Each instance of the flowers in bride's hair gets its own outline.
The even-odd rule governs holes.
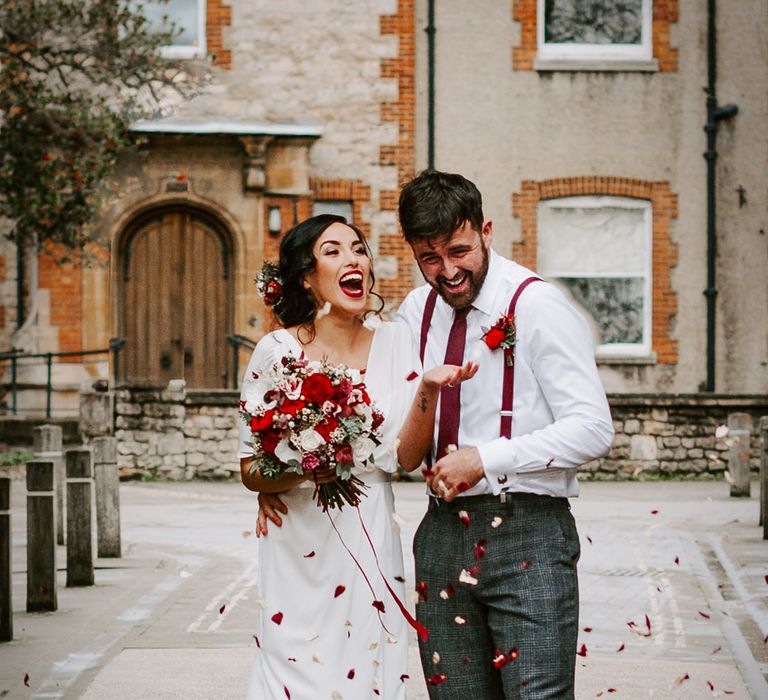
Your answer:
[[[495,350],[500,347],[505,350],[510,349],[515,345],[515,322],[513,314],[502,314],[497,322],[483,334],[483,340],[491,350]]]
[[[261,270],[255,278],[258,292],[262,297],[265,305],[272,306],[278,301],[282,294],[282,279],[280,275],[278,266],[270,262],[264,262]]]
[[[286,472],[306,474],[321,468],[335,470],[336,480],[316,484],[315,497],[322,509],[342,508],[344,504],[357,505],[363,493],[364,483],[351,473],[354,468],[372,467],[373,451],[380,443],[379,428],[385,418],[373,404],[359,373],[344,366],[286,356],[245,381],[241,414],[252,434],[252,447],[255,458],[251,470],[257,470],[266,478],[276,479]]]
[[[330,313],[332,306],[330,301],[326,301],[322,307],[316,313],[316,320],[319,320]]]
[[[376,313],[369,313],[363,321],[363,326],[368,330],[374,332],[382,326],[383,322],[380,316]]]

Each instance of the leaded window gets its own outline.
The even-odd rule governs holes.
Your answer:
[[[643,356],[651,353],[651,204],[643,200],[615,197],[570,197],[540,201],[537,215],[538,271],[547,279],[559,285],[593,323],[598,340],[598,356]]]
[[[187,58],[204,55],[206,51],[205,21],[206,5],[205,0],[149,0],[143,3],[143,12],[151,26],[159,30],[167,31],[172,23],[175,29],[174,35],[171,45],[163,48],[164,54],[170,57]]]

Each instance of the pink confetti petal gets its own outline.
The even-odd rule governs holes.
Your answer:
[[[345,592],[346,588],[344,585],[337,585],[337,586],[334,593],[334,598],[337,598]]]
[[[315,556],[316,556],[316,552],[313,549],[312,551],[305,555],[304,554],[304,558],[311,558]]]
[[[441,685],[443,683],[447,680],[447,676],[440,674],[436,673],[427,679],[428,684],[435,686]]]
[[[651,622],[649,617],[646,613],[645,617],[645,621],[647,630],[649,635],[650,635],[651,631]]]
[[[282,621],[284,616],[282,612],[276,612],[271,618],[271,619],[275,624],[280,625]]]

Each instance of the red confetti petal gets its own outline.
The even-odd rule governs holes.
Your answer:
[[[587,648],[585,644],[582,644],[580,648],[576,654],[582,657],[586,657],[587,655]]]
[[[296,663],[297,661],[297,659],[293,657],[288,657],[287,659],[288,661]]]
[[[286,686],[284,686],[284,692],[287,698],[290,700],[291,696],[290,692]]]
[[[483,557],[486,552],[486,540],[481,538],[475,545],[475,558],[478,562]]]
[[[593,630],[593,628],[591,627],[584,627],[583,630],[586,633],[591,633]]]
[[[406,381],[412,381],[418,377],[419,376],[417,372],[413,371],[406,377]]]
[[[219,609],[219,613],[220,615],[224,613],[226,606],[227,605],[222,605]]]
[[[304,558],[311,558],[315,556],[316,556],[316,552],[313,549],[312,551],[305,555],[304,554]]]
[[[27,673],[25,673],[23,681],[25,686],[28,687],[30,686],[29,682],[30,678],[29,674]]]
[[[396,576],[395,575],[394,579],[399,582],[403,583],[405,582],[405,578],[402,576],[398,576],[400,575]]]
[[[623,643],[617,648],[616,652],[618,653],[624,651],[625,647],[625,644]]]
[[[521,562],[521,569],[525,570],[529,569],[531,565],[530,562],[526,561],[522,561],[524,562]]]
[[[720,645],[712,650],[711,654],[714,654],[719,653],[722,649],[722,647]]]
[[[723,690],[723,693],[726,695],[731,695],[735,694],[735,691],[731,690]]]
[[[260,648],[261,647],[259,638],[255,635],[252,635],[255,641],[258,648]]]
[[[271,619],[275,624],[280,625],[283,619],[283,613],[281,612],[276,612],[271,618]]]
[[[673,686],[675,687],[680,685],[684,682],[691,679],[688,673],[685,673],[685,674],[679,677],[674,681]]]
[[[617,689],[615,688],[608,688],[607,691],[609,693],[616,693],[617,691]]]
[[[593,544],[592,538],[588,536],[585,537],[590,545]]]
[[[766,634],[763,641],[765,642],[763,643],[768,643],[768,634]]]
[[[709,681],[707,681],[707,685],[710,691],[714,692],[715,689],[713,684]]]
[[[372,602],[372,606],[376,608],[379,612],[384,613],[385,611],[385,607],[383,602],[381,601],[375,600]]]
[[[334,598],[338,597],[345,592],[346,588],[344,585],[337,585],[337,586],[334,593]]]
[[[676,556],[674,560],[675,565],[679,566],[680,560],[679,561],[679,556]]]
[[[649,617],[646,613],[645,618],[646,628],[647,628],[649,635],[651,631],[651,622]]]
[[[765,575],[765,581],[767,585],[768,583],[768,575]]]
[[[400,678],[401,682],[406,682],[404,681],[408,679],[411,677],[407,674],[401,674]]]
[[[416,586],[416,591],[418,594],[420,599],[423,599],[424,602],[428,602],[428,597],[427,592],[428,588],[426,583],[424,581],[420,581]]]
[[[443,684],[447,680],[447,676],[440,674],[436,673],[427,679],[427,681],[430,685],[437,686]]]
[[[710,619],[711,616],[708,614],[704,612],[700,611],[698,611],[698,614],[702,617],[706,619]]]
[[[353,667],[352,669],[350,669],[347,675],[347,678],[351,680],[353,679],[355,675],[355,671]]]
[[[659,511],[658,509],[654,509],[649,512],[653,515],[655,515],[659,513]]]
[[[470,518],[467,512],[463,510],[459,512],[459,517],[461,521],[465,526],[465,527],[469,527],[470,522]]]
[[[478,574],[480,570],[481,569],[477,566],[473,566],[470,570],[469,573],[474,576]]]
[[[377,689],[373,689],[373,691],[375,695],[380,696],[380,691]]]
[[[456,487],[456,489],[458,493],[462,493],[466,491],[470,488],[470,484],[466,481],[461,481]]]
[[[494,666],[497,670],[502,668],[503,666],[507,664],[509,659],[497,649],[495,654],[492,660]]]

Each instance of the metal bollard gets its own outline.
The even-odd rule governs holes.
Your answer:
[[[32,429],[33,441],[33,452],[35,460],[53,461],[55,466],[55,486],[57,506],[57,543],[61,545],[65,544],[66,482],[66,474],[63,456],[63,446],[62,427],[54,425],[42,425]]]
[[[10,501],[11,477],[0,477],[0,641],[11,641],[13,637],[12,575],[11,577],[11,540]]]
[[[119,482],[117,466],[117,439],[113,437],[95,437],[92,442],[94,461],[94,472],[96,499],[97,539],[97,557],[121,557],[120,511],[119,496]]]
[[[763,529],[763,540],[768,540],[768,416],[762,416],[759,423],[761,436],[761,455],[760,478],[760,523]]]
[[[730,444],[728,462],[728,469],[732,479],[730,497],[750,497],[750,448],[752,425],[751,415],[746,413],[734,413],[728,415],[728,423]]]
[[[27,597],[26,608],[28,612],[55,611],[57,607],[56,528],[55,477],[55,465],[53,461],[29,461],[26,466],[27,498]]]
[[[86,448],[70,449],[65,452],[67,483],[67,570],[66,587],[94,585],[93,543],[92,538],[92,520],[93,472],[91,451]]]

